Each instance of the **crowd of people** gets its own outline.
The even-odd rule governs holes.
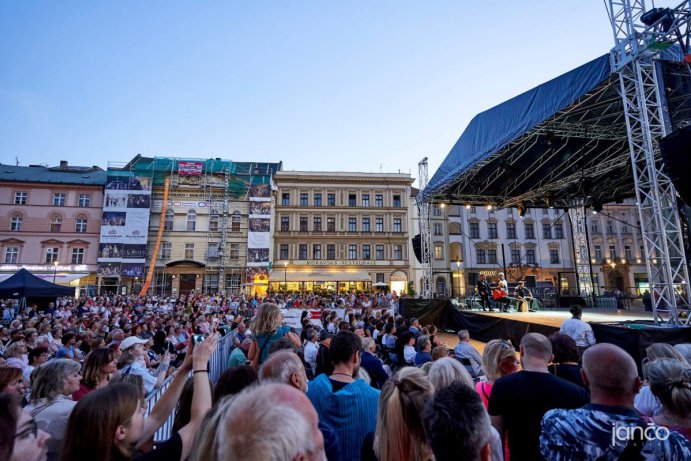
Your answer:
[[[0,333],[0,459],[21,460],[351,460],[450,460],[691,459],[691,373],[686,346],[650,345],[640,378],[637,363],[615,344],[595,344],[577,307],[561,331],[547,337],[537,333],[525,334],[518,345],[502,338],[489,341],[479,353],[466,330],[459,331],[456,347],[443,345],[437,328],[396,314],[398,297],[385,293],[345,294],[331,296],[272,294],[263,299],[198,295],[167,297],[106,296],[58,300],[42,309],[5,300],[2,306],[4,324]],[[207,365],[222,335],[233,344],[225,372],[212,384]],[[282,313],[291,308],[304,309],[299,328],[285,326]],[[174,413],[170,438],[154,441],[153,436]],[[146,397],[158,392],[157,402],[147,413]],[[319,319],[313,318],[306,308],[322,310]]]

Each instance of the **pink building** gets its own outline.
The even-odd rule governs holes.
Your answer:
[[[69,166],[65,160],[57,167],[33,166],[25,167],[0,164],[0,280],[4,280],[23,267],[46,280],[76,286],[95,285],[95,278],[106,172],[96,166],[92,167]]]

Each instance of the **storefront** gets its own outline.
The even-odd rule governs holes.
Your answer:
[[[275,291],[297,291],[301,292],[322,291],[328,292],[345,291],[372,291],[372,278],[368,272],[360,269],[322,268],[288,268],[273,270],[269,276],[269,287]]]

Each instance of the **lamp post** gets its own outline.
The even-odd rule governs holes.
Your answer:
[[[284,263],[284,289],[287,294],[287,267],[288,263],[286,260]]]
[[[58,262],[56,259],[53,263],[54,269],[54,278],[53,283],[56,283],[56,278]]]
[[[461,264],[460,259],[456,261],[457,267],[457,273],[458,285],[458,289],[457,296],[460,301],[461,283],[461,277],[460,270]]]

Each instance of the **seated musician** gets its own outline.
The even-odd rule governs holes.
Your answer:
[[[532,304],[533,296],[529,289],[526,288],[523,281],[519,281],[517,286],[514,292],[515,297],[518,299],[519,303],[519,311],[524,312],[527,310],[533,311]],[[520,307],[524,305],[525,302],[526,309],[521,309]]]
[[[498,275],[499,279],[498,279],[496,287],[494,291],[494,297],[496,302],[500,304],[500,307],[503,312],[508,312],[510,304],[509,294],[508,287],[508,283],[506,279],[505,280],[504,275],[501,271]]]

